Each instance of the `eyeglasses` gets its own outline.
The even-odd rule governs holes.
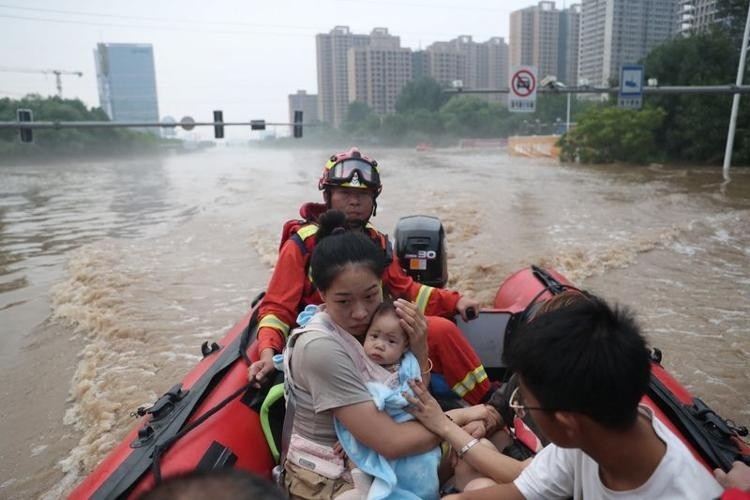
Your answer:
[[[513,391],[509,400],[509,405],[514,411],[517,417],[521,419],[525,418],[529,410],[550,411],[556,411],[549,408],[535,407],[531,407],[524,404],[522,397],[519,390],[521,388],[517,387],[514,391]]]
[[[330,169],[327,180],[332,183],[339,184],[343,184],[347,183],[353,186],[357,186],[361,183],[369,187],[378,187],[380,184],[379,174],[376,168],[371,163],[357,159],[349,159],[337,163]]]

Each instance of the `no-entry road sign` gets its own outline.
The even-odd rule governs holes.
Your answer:
[[[532,66],[523,66],[515,69],[512,74],[509,85],[510,89],[510,97],[508,101],[509,110],[513,112],[534,112],[535,110],[537,83],[536,68]]]

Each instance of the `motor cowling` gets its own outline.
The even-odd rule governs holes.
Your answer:
[[[444,287],[448,281],[447,260],[447,254],[445,242],[445,232],[441,222],[437,217],[422,215],[400,217],[394,232],[396,251],[401,266],[414,280],[426,285],[439,288]]]

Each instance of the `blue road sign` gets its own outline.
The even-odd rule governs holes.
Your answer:
[[[623,108],[636,109],[640,109],[642,105],[643,81],[644,69],[642,65],[622,65],[620,72],[620,82],[618,100],[618,106]]]

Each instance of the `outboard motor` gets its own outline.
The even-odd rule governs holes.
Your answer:
[[[444,287],[448,281],[447,260],[447,254],[445,244],[445,233],[440,219],[431,216],[415,215],[400,218],[396,226],[394,234],[397,256],[402,267],[414,280],[426,285],[438,288]]]

